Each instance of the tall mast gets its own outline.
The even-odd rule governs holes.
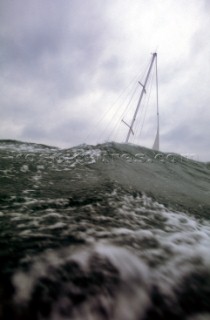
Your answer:
[[[133,133],[133,126],[136,119],[137,114],[143,97],[144,93],[146,93],[146,86],[149,78],[150,72],[151,72],[154,61],[156,59],[157,55],[157,53],[153,53],[152,56],[151,62],[149,68],[143,85],[139,82],[142,86],[142,89],[138,102],[133,118],[129,127],[129,130],[126,139],[126,143],[128,143],[130,136],[131,133]]]
[[[159,136],[159,105],[158,88],[158,80],[157,63],[157,57],[156,60],[156,98],[157,114],[157,130],[155,140],[153,146],[153,150],[155,150],[159,151],[159,143],[160,145]]]

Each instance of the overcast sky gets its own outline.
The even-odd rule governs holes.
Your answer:
[[[93,143],[113,140],[111,119],[115,114],[115,120],[120,122],[118,140],[124,142],[126,128],[116,110],[120,110],[121,106],[116,103],[107,119],[106,115],[113,103],[133,79],[147,66],[153,52],[157,50],[158,60],[160,119],[161,150],[193,155],[200,160],[210,160],[210,0],[1,0],[0,9],[0,139],[15,139],[68,147],[84,143]],[[144,120],[147,128],[155,128],[154,118],[150,116]],[[135,143],[151,147],[152,141],[146,138]],[[125,120],[129,121],[129,114]]]

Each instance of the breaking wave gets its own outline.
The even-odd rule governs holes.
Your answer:
[[[46,146],[12,141],[0,141],[1,160],[0,211],[1,266],[0,271],[0,319],[57,319],[116,319],[127,320],[180,319],[193,320],[210,319],[210,219],[210,173],[208,164],[194,161],[175,154],[158,153],[148,149],[132,145],[110,143],[94,146],[83,145],[73,148],[63,150]]]

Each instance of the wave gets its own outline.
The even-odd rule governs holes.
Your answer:
[[[0,319],[115,319],[144,320],[163,319],[210,320],[209,302],[210,296],[210,256],[209,252],[210,238],[210,175],[209,164],[195,161],[176,154],[164,153],[129,144],[107,143],[94,146],[82,145],[67,149],[62,149],[35,144],[4,140],[0,142],[0,230],[1,256],[0,279]]]

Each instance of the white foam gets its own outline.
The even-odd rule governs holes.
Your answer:
[[[114,214],[109,216],[97,216],[90,222],[87,217],[80,220],[79,224],[74,222],[73,216],[64,213],[66,209],[60,214],[51,209],[47,209],[39,218],[40,227],[34,232],[33,236],[40,234],[40,230],[52,230],[69,226],[59,233],[63,235],[73,234],[79,239],[83,239],[94,245],[84,245],[75,251],[70,247],[65,249],[48,252],[36,258],[29,273],[19,272],[14,276],[13,282],[16,288],[15,303],[27,303],[37,282],[41,276],[49,277],[49,267],[54,266],[61,268],[65,263],[75,261],[84,270],[90,270],[89,262],[91,257],[95,255],[108,260],[119,272],[121,281],[125,284],[126,290],[119,288],[119,292],[114,303],[116,312],[114,319],[135,319],[137,313],[140,320],[146,309],[151,304],[150,297],[150,287],[152,283],[158,286],[161,292],[171,300],[175,299],[173,289],[177,284],[181,284],[183,278],[199,268],[210,269],[210,225],[208,221],[200,220],[181,212],[173,212],[144,195],[135,197],[129,196],[119,197],[117,204],[113,199],[112,195],[108,204],[113,207]],[[96,319],[92,313],[91,303],[89,300],[86,304],[82,305],[72,317],[72,319],[82,320],[88,314],[89,319]],[[65,306],[68,302],[63,295],[54,304],[50,319],[63,319],[59,313],[61,304]],[[94,213],[93,217],[100,213],[91,204],[80,209],[87,213]],[[19,234],[23,237],[32,236],[28,227],[32,221],[29,221],[29,225],[25,225],[25,229]],[[47,217],[52,217],[54,222],[45,226],[44,221]],[[196,320],[205,319],[201,315],[187,320]],[[59,199],[57,203],[65,203],[65,199]],[[113,220],[114,225],[118,224],[119,228],[110,226]],[[107,302],[107,297],[102,296],[101,299],[105,299],[105,305]],[[108,221],[109,227],[104,224]],[[60,219],[56,223],[55,219]],[[83,231],[78,231],[82,227]]]
[[[13,278],[13,283],[16,289],[14,299],[14,303],[19,304],[26,305],[30,299],[33,291],[37,282],[41,277],[46,277],[52,280],[56,273],[49,273],[49,267],[62,268],[66,263],[76,261],[82,269],[89,274],[91,271],[90,259],[97,256],[101,259],[107,259],[119,273],[119,287],[113,296],[107,289],[99,291],[97,295],[94,299],[87,297],[83,303],[74,308],[74,312],[70,318],[75,320],[90,319],[99,319],[94,307],[98,303],[102,304],[105,309],[111,314],[113,314],[113,318],[117,320],[123,320],[141,318],[147,307],[151,304],[149,292],[150,288],[148,269],[138,258],[126,250],[118,247],[100,245],[102,244],[88,247],[72,252],[71,247],[64,250],[48,251],[35,260],[29,272],[24,273],[20,271],[15,274]],[[60,314],[61,306],[68,308],[69,303],[69,298],[63,294],[52,304],[52,312],[47,319],[60,319],[65,320],[64,316]],[[83,289],[75,283],[73,287],[78,293]],[[65,286],[71,287],[73,283],[65,281]],[[113,287],[112,283],[107,282],[107,286]],[[96,258],[95,263],[97,268],[98,261]]]
[[[22,165],[20,169],[20,171],[25,173],[29,171],[29,166],[25,164],[26,165]]]
[[[60,218],[64,217],[60,214],[56,212],[55,213],[52,209],[52,212],[50,212],[41,216],[40,219],[43,220],[47,218],[52,218],[50,217],[56,218]]]
[[[49,229],[57,229],[62,228],[66,226],[66,224],[61,222],[57,222],[59,223],[56,223],[52,225],[47,225],[46,228]]]

